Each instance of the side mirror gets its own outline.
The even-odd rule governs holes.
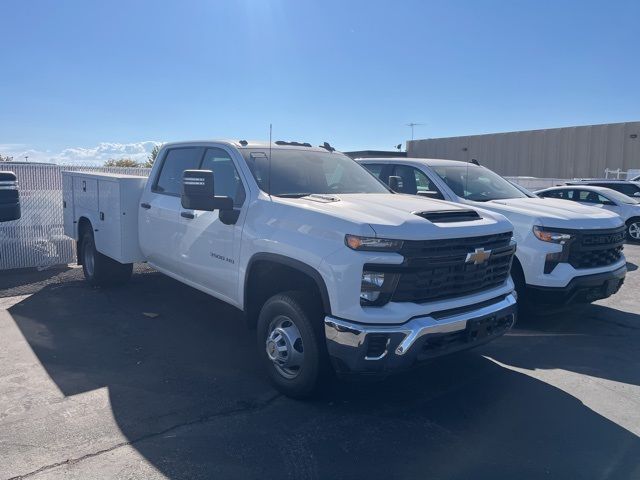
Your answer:
[[[17,178],[15,174],[11,172],[0,172],[0,222],[5,222],[15,220],[21,218],[21,211],[19,198],[19,194],[17,186]]]
[[[183,174],[182,187],[181,204],[183,208],[193,210],[211,211],[218,210],[222,211],[233,210],[233,199],[226,196],[220,196],[216,197],[214,193],[214,176],[212,170],[185,170]]]
[[[636,197],[640,197],[640,191],[638,191],[634,193],[633,196]]]
[[[418,191],[416,195],[434,199],[444,199],[442,195],[439,191],[434,191],[428,190],[430,191]]]
[[[403,188],[403,184],[402,177],[398,176],[389,176],[388,182],[389,186],[394,192],[398,192],[402,190]]]

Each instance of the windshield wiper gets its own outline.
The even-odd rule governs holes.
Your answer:
[[[301,198],[312,195],[312,193],[285,193],[283,194],[273,195],[282,198]]]

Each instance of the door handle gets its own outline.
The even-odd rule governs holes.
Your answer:
[[[147,203],[142,203],[141,202],[140,207],[146,209],[150,209],[151,207],[151,205]]]
[[[181,211],[181,216],[188,219],[194,219],[195,217],[193,213],[189,212],[187,212],[183,211],[182,213]]]

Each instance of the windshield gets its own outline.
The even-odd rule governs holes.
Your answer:
[[[637,200],[624,194],[614,190],[608,189],[610,190],[606,192],[606,196],[610,198],[610,199],[619,203],[630,204],[639,204],[640,202]]]
[[[243,151],[243,153],[252,173],[261,190],[276,196],[287,197],[301,197],[313,194],[379,193],[389,193],[389,189],[360,165],[349,157],[337,152],[327,153],[314,151],[273,149],[271,153],[271,181],[269,182],[269,167],[268,150],[252,150]]]
[[[436,173],[449,187],[458,196],[467,200],[480,202],[503,199],[516,198],[528,198],[525,193],[497,174],[485,168],[471,164],[466,165],[446,166],[439,166],[431,167]]]

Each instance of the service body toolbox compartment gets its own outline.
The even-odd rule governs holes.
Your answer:
[[[66,171],[62,172],[63,182],[64,231],[66,235],[78,240],[78,227],[81,219],[85,218],[91,222],[96,248],[99,252],[121,263],[132,263],[144,260],[138,241],[138,212],[140,199],[147,177],[120,174],[98,173],[89,173]]]

